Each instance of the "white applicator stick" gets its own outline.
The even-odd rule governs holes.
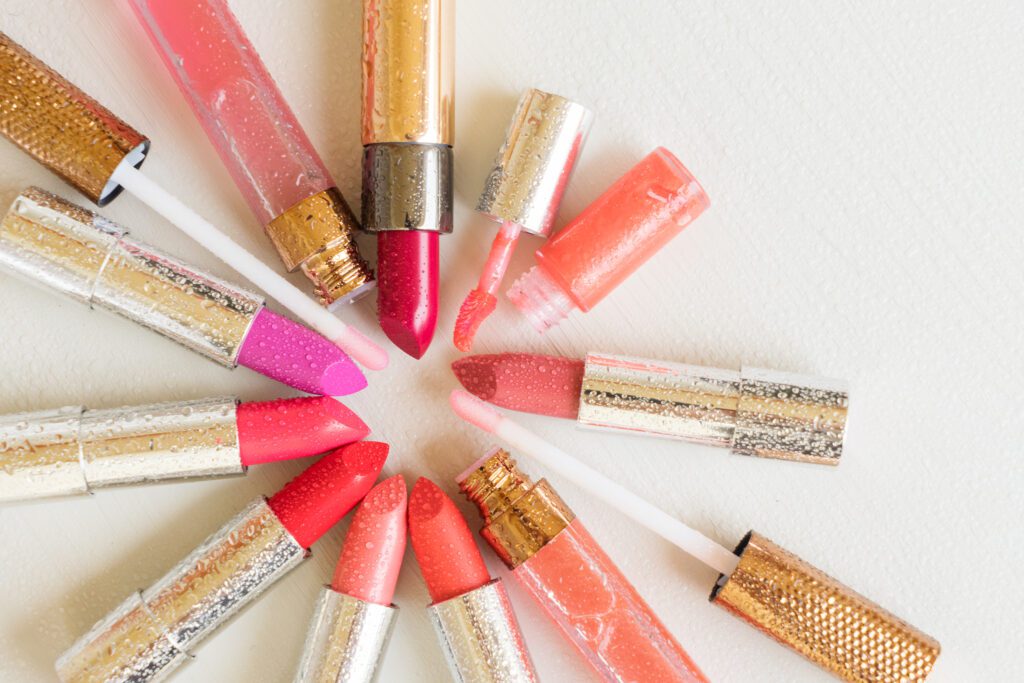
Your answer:
[[[466,391],[454,390],[450,397],[452,408],[464,420],[502,439],[518,450],[597,497],[648,529],[661,536],[695,558],[726,576],[731,575],[740,559],[731,551],[674,518],[622,486],[594,470],[519,424],[499,413],[490,406]]]
[[[345,324],[264,263],[196,213],[129,163],[121,163],[114,172],[110,180],[121,186],[267,294],[279,302],[296,316],[342,349],[362,365],[372,370],[383,370],[388,364],[388,353],[353,327]]]

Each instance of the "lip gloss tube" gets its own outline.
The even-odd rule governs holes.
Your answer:
[[[436,325],[438,301],[438,235],[452,231],[452,207],[454,103],[454,0],[363,0],[363,75],[362,136],[363,148],[362,223],[365,231],[378,234],[378,315],[383,331],[400,349],[416,358],[422,357],[431,342]]]
[[[131,681],[135,683],[160,680],[191,658],[193,648],[310,554],[308,548],[366,495],[383,466],[388,450],[386,443],[359,442],[329,454],[296,477],[270,499],[257,499],[148,589],[137,592],[97,624],[58,659],[55,667],[60,681]]]
[[[237,185],[273,243],[289,273],[299,269],[310,279],[324,306],[354,300],[373,289],[372,272],[359,253],[354,237],[359,223],[225,0],[130,0],[134,11]]]
[[[676,157],[665,148],[657,148],[619,179],[536,253],[537,265],[519,278],[507,292],[509,298],[541,333],[557,324],[573,310],[589,311],[703,212],[709,205],[709,199],[695,179]]]
[[[606,680],[705,682],[705,677],[620,570],[605,553],[545,479],[535,483],[522,473],[508,453],[496,448],[457,478],[461,492],[477,506],[484,519],[481,535],[599,675]]]

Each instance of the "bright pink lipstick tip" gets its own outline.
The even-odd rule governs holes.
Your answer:
[[[396,475],[375,486],[366,496],[355,513],[338,562],[331,585],[335,591],[376,604],[391,605],[406,545],[406,529],[407,493],[405,483],[401,475]]]
[[[369,491],[380,472],[388,455],[389,447],[386,443],[362,441],[341,448],[325,456],[288,483],[269,500],[269,504],[283,525],[302,547],[308,548],[355,506]]]
[[[503,417],[490,406],[466,391],[460,390],[453,390],[450,395],[450,403],[453,409],[460,418],[488,432],[495,433]]]
[[[507,353],[503,354],[469,356],[454,362],[451,367],[457,378],[466,389],[480,399],[508,409],[571,419],[578,416],[580,394],[584,370],[583,360],[537,354]]]
[[[370,433],[369,427],[352,411],[332,397],[317,396],[285,399],[263,402],[242,403],[237,407],[236,418],[239,445],[242,464],[248,466],[310,456],[328,451],[361,439]]]
[[[418,359],[422,357],[432,341],[436,326],[438,310],[438,262],[439,238],[437,233],[426,231],[396,231],[383,231],[378,234],[378,315],[382,330],[395,345],[410,356]]]
[[[465,520],[451,500],[434,482],[422,477],[414,485],[409,502],[409,529],[412,546],[433,603],[441,602],[483,586],[490,581],[490,575]]]
[[[315,395],[336,396],[347,395],[358,391],[368,386],[365,377],[356,365],[340,348],[309,328],[264,308],[256,316],[239,352],[238,362],[243,365],[294,388]]]

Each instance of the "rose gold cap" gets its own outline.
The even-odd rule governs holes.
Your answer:
[[[149,140],[5,35],[0,32],[0,133],[102,207],[116,196],[122,188],[111,182],[111,177],[119,165],[126,161],[136,167],[142,164],[149,147]]]
[[[941,651],[937,641],[752,530],[738,546],[739,564],[730,577],[721,576],[710,600],[842,679],[860,683],[911,683],[925,680]]]

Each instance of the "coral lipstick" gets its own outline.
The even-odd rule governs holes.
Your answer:
[[[363,438],[370,430],[356,414],[331,397],[308,397],[239,404],[236,398],[224,397],[97,410],[76,407],[0,416],[0,502],[82,494],[102,487],[243,474],[249,466],[315,455]]]
[[[465,520],[449,497],[432,481],[421,477],[414,486],[409,503],[409,525],[411,542],[432,602],[428,609],[455,680],[499,683],[536,680],[536,675],[505,589],[499,580],[492,580]]]
[[[841,459],[847,419],[848,393],[844,381],[746,367],[738,371],[603,354],[591,353],[581,360],[536,354],[508,353],[467,357],[452,363],[453,372],[466,389],[478,398],[508,409],[576,420],[588,428],[665,437],[731,449],[736,454],[837,466]]]
[[[148,589],[135,593],[69,648],[58,660],[55,668],[61,681],[106,680],[152,681],[161,679],[193,657],[194,647],[309,555],[309,547],[350,510],[368,492],[384,464],[389,449],[385,443],[359,442],[334,451],[297,476],[269,500],[259,498]]]
[[[307,636],[303,655],[295,680],[300,682],[343,681],[347,683],[369,683],[375,679],[398,609],[391,604],[405,549],[407,497],[405,483],[399,474],[375,486],[366,496],[355,513],[338,562],[331,585],[323,587]]]

